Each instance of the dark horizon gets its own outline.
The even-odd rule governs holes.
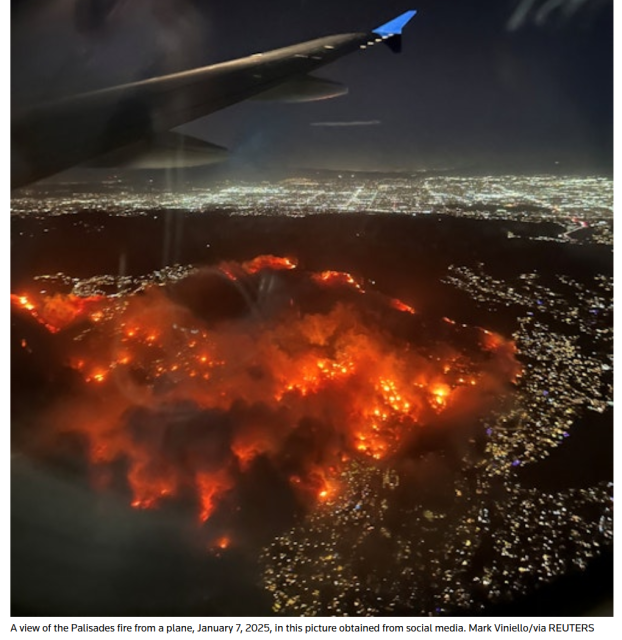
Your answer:
[[[331,100],[301,104],[244,102],[182,127],[181,131],[231,149],[230,168],[304,165],[322,169],[379,171],[456,170],[495,170],[504,165],[510,171],[610,173],[613,165],[613,3],[608,0],[588,0],[578,3],[562,2],[554,9],[539,0],[474,0],[470,2],[364,2],[353,9],[344,2],[279,0],[266,8],[243,0],[212,7],[190,0],[154,5],[147,0],[138,2],[57,0],[51,3],[12,1],[12,100],[17,105],[225,60],[327,34],[369,29],[412,7],[419,12],[405,30],[402,53],[397,56],[384,47],[353,54],[319,71],[318,75],[347,84],[350,94]]]

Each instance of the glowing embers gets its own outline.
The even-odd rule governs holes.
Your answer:
[[[319,283],[347,286],[364,293],[364,289],[361,280],[356,278],[347,272],[328,270],[318,273],[312,274],[311,278],[314,282]]]
[[[287,257],[280,257],[272,255],[263,255],[242,263],[242,269],[247,273],[252,275],[263,269],[278,270],[291,270],[297,268],[297,261]]]
[[[241,263],[235,262],[223,262],[217,267],[221,272],[231,280],[237,280],[245,275],[253,275],[264,270],[278,271],[287,270],[294,270],[297,266],[297,261],[293,258],[270,255],[260,255],[253,259]]]
[[[418,429],[431,429],[446,410],[471,412],[479,397],[489,397],[510,381],[518,369],[511,344],[496,335],[493,342],[481,330],[424,321],[406,304],[376,292],[365,293],[361,280],[343,272],[308,273],[296,268],[293,259],[262,256],[245,263],[223,263],[216,269],[199,270],[172,284],[143,286],[140,292],[112,297],[12,296],[17,308],[42,319],[49,332],[62,332],[63,356],[82,382],[44,422],[60,433],[78,434],[84,441],[99,487],[123,472],[132,507],[145,510],[175,499],[192,505],[200,522],[210,519],[226,496],[234,495],[241,482],[267,465],[287,490],[305,504],[331,503],[342,491],[336,479],[347,460],[363,459],[372,464],[395,454]],[[244,304],[210,317],[211,309],[223,304],[223,292],[236,295],[244,289]],[[274,298],[258,310],[251,308],[268,275]],[[73,311],[50,313],[59,306]]]
[[[340,494],[340,486],[336,479],[332,477],[328,478],[323,478],[322,483],[317,490],[316,494],[319,501],[323,503],[330,503]]]
[[[11,302],[14,307],[27,312],[36,320],[48,329],[51,333],[55,333],[67,327],[79,319],[84,319],[96,322],[104,318],[104,309],[94,309],[105,301],[105,297],[99,296],[83,297],[71,294],[67,295],[57,294],[48,296],[41,294],[23,294],[19,295],[11,294]]]
[[[398,299],[394,298],[395,299],[391,299],[390,303],[392,307],[399,311],[409,313],[415,315],[415,309]]]
[[[212,539],[207,546],[207,551],[214,556],[220,558],[234,547],[233,539],[229,533],[222,533],[222,534]]]
[[[108,371],[104,369],[95,369],[92,374],[86,376],[85,379],[88,382],[93,382],[100,383],[104,382],[108,374]]]
[[[431,387],[431,391],[433,398],[433,400],[439,408],[443,408],[447,404],[449,396],[451,392],[451,388],[446,384],[436,384]]]
[[[174,477],[169,477],[165,474],[159,473],[150,473],[140,466],[133,466],[128,473],[128,481],[133,491],[134,496],[131,503],[132,508],[146,509],[154,507],[162,499],[176,494],[178,489],[176,481]]]
[[[18,305],[22,308],[28,311],[32,311],[35,309],[35,305],[32,303],[27,295],[23,295],[19,296],[11,294],[11,299],[12,303]]]
[[[224,535],[215,540],[214,544],[214,548],[223,551],[227,549],[231,546],[231,541],[229,537]]]
[[[324,387],[334,381],[348,377],[356,372],[356,366],[353,361],[341,362],[325,358],[316,358],[312,356],[307,362],[300,362],[300,369],[291,379],[284,381],[285,387],[283,391],[277,392],[276,399],[280,401],[287,392],[296,392],[306,397],[309,393],[316,393]]]
[[[224,470],[219,469],[216,473],[201,472],[196,475],[196,484],[198,492],[200,507],[199,520],[203,522],[207,521],[212,514],[217,504],[218,497],[231,487],[232,483],[231,479]]]

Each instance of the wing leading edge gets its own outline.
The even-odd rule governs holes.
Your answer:
[[[12,116],[12,188],[24,185],[119,148],[152,139],[173,128],[275,88],[293,78],[305,76],[316,69],[352,52],[384,41],[396,51],[395,41],[400,39],[403,27],[415,15],[416,11],[409,11],[369,32],[351,33],[329,36],[213,65],[100,90],[33,107]]]

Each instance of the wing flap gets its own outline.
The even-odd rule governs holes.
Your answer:
[[[12,187],[20,186],[124,146],[133,144],[267,91],[295,77],[303,76],[348,54],[399,35],[414,13],[410,11],[368,33],[349,33],[329,36],[213,65],[100,90],[33,107],[25,111],[12,113],[12,156],[16,161],[12,169]]]

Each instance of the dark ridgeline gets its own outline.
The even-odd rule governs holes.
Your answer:
[[[14,217],[12,222],[13,250],[12,289],[16,292],[36,275],[61,271],[80,278],[117,273],[122,255],[126,275],[142,276],[162,267],[165,254],[170,262],[214,265],[222,260],[242,260],[265,253],[296,256],[303,267],[317,272],[326,269],[347,271],[375,282],[375,288],[391,296],[408,299],[432,317],[449,316],[461,322],[492,328],[509,336],[517,321],[511,310],[491,311],[474,304],[465,294],[439,282],[451,263],[475,267],[482,262],[500,278],[536,270],[544,279],[562,272],[583,281],[599,273],[611,274],[610,248],[597,245],[584,246],[532,241],[527,238],[560,232],[557,225],[475,220],[440,216],[329,214],[297,218],[282,216],[237,216],[223,210],[198,213],[150,211],[144,215],[112,216],[97,211],[42,218]],[[111,497],[100,498],[98,507],[87,506],[89,491],[84,484],[84,471],[76,461],[82,443],[68,442],[66,452],[54,461],[64,469],[59,480],[56,473],[14,462],[12,534],[14,615],[95,613],[140,614],[267,615],[271,605],[258,586],[253,561],[241,552],[208,558],[184,530],[163,525],[160,516],[129,513]],[[606,612],[612,588],[611,551],[606,551],[582,572],[572,572],[550,584],[539,585],[531,594],[468,613],[492,615],[597,615],[600,605]],[[579,420],[576,435],[553,452],[550,459],[517,472],[523,483],[544,490],[556,490],[610,479],[610,413],[595,421]],[[17,344],[13,345],[13,440],[18,446],[29,430],[27,417],[38,389],[46,389],[42,401],[74,383],[59,372],[51,378],[41,368],[34,377]],[[67,496],[84,506],[81,528],[100,527],[101,509],[131,537],[117,533],[120,546],[102,547],[83,538],[76,529]],[[122,562],[109,577],[116,589],[114,598],[105,583],[93,588],[92,596],[76,596],[75,586],[97,583],[102,552]],[[14,341],[27,334],[29,343],[38,350],[46,348],[39,329],[15,317],[13,328]],[[36,523],[26,513],[35,513],[45,485],[60,517],[54,526],[43,512]],[[46,600],[45,590],[30,590],[33,574],[39,584],[55,575],[55,599]],[[278,508],[270,519],[277,528],[287,526],[278,516],[280,508],[292,512],[284,494],[274,503]],[[68,573],[55,563],[71,562],[82,568]],[[586,451],[597,464],[580,471]],[[259,503],[249,485],[247,504]],[[177,522],[183,522],[174,510],[162,512]],[[592,430],[607,431],[607,437],[591,438]],[[445,444],[429,440],[430,452]],[[523,237],[508,239],[508,230]],[[134,559],[128,564],[124,553],[131,553]],[[54,547],[55,558],[44,552]],[[278,481],[270,492],[277,496]],[[397,610],[398,616],[413,613]]]

